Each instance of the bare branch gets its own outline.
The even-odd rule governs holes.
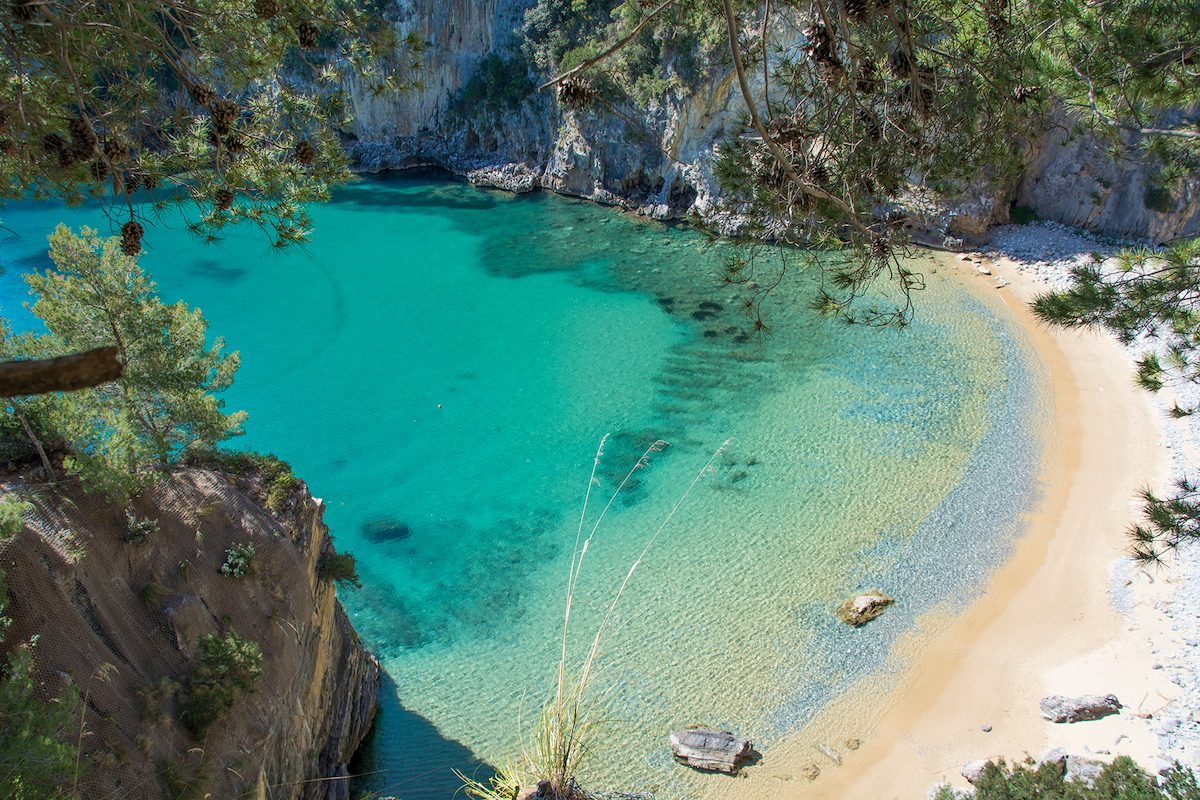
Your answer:
[[[61,391],[72,391],[91,387],[120,378],[123,372],[123,366],[117,358],[118,347],[110,346],[45,360],[20,360],[0,363],[0,397],[12,397]]]

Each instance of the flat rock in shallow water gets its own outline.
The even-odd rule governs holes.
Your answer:
[[[892,598],[877,590],[861,593],[849,599],[838,608],[837,615],[845,623],[854,627],[860,627],[879,616],[888,607],[895,602]]]
[[[672,731],[669,736],[671,749],[674,756],[693,768],[735,774],[743,762],[750,758],[753,752],[753,746],[750,740],[735,735],[729,732],[705,728],[689,728],[682,730]]]
[[[1122,706],[1116,695],[1087,695],[1073,698],[1057,695],[1044,697],[1040,702],[1041,716],[1046,719],[1056,723],[1068,723],[1095,720],[1120,712]]]

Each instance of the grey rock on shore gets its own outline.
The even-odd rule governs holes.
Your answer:
[[[1087,695],[1073,698],[1060,695],[1045,696],[1040,702],[1041,714],[1043,718],[1056,723],[1070,723],[1095,720],[1120,712],[1122,706],[1116,695]]]

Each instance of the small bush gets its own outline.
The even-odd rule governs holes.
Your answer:
[[[148,608],[155,611],[160,610],[167,595],[167,590],[160,584],[156,582],[150,582],[142,587],[139,593],[139,597]]]
[[[257,555],[256,549],[251,541],[232,545],[226,551],[225,560],[218,572],[227,577],[239,578],[253,574]]]
[[[268,485],[265,503],[268,509],[278,513],[283,509],[286,502],[299,482],[289,468],[270,478]]]
[[[159,532],[159,525],[157,521],[151,518],[140,517],[128,510],[126,511],[127,525],[124,541],[133,544],[141,544]]]
[[[1021,225],[1026,225],[1034,222],[1038,220],[1038,214],[1032,209],[1025,206],[1016,206],[1012,209],[1011,216],[1012,224]]]
[[[318,579],[334,581],[340,585],[361,588],[362,583],[356,569],[356,559],[351,553],[328,553],[321,556],[318,566]]]
[[[275,456],[251,451],[240,452],[221,450],[207,450],[189,454],[188,465],[215,470],[245,477],[257,474],[262,476],[266,490],[265,503],[268,508],[275,512],[281,511],[291,493],[299,483],[288,464]]]
[[[1169,189],[1160,184],[1152,183],[1146,186],[1143,198],[1144,206],[1148,209],[1160,213],[1169,213],[1175,209],[1176,202]]]
[[[1002,761],[988,764],[975,784],[975,800],[1200,800],[1200,787],[1193,772],[1176,764],[1160,782],[1143,770],[1127,756],[1120,756],[1105,767],[1091,787],[1080,781],[1067,780],[1059,763],[1054,762],[1038,765],[1031,760],[1010,767]],[[935,796],[935,800],[953,800],[955,793],[948,787],[943,787]]]
[[[181,721],[190,732],[199,737],[205,734],[210,725],[226,713],[242,693],[253,690],[262,674],[262,653],[258,644],[244,639],[232,631],[223,635],[209,634],[201,638],[199,643],[200,663],[191,676],[181,698]]]
[[[16,536],[25,528],[25,515],[33,509],[31,504],[13,495],[0,496],[0,541]]]

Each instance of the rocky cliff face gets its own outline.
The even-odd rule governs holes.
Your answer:
[[[3,486],[35,504],[26,528],[0,552],[0,565],[7,572],[13,622],[7,642],[25,641],[36,634],[35,663],[47,699],[59,695],[68,679],[85,693],[83,752],[90,767],[83,796],[154,800],[183,797],[325,800],[348,797],[346,765],[372,723],[379,682],[379,666],[361,645],[337,599],[332,582],[318,579],[318,559],[332,549],[321,504],[300,484],[277,515],[264,509],[261,478],[192,469],[170,473],[131,505],[132,514],[157,521],[158,530],[141,543],[128,542],[127,510],[81,492],[72,482],[50,487],[14,478]],[[197,663],[196,646],[201,635],[231,631],[262,646],[263,672],[257,686],[198,740],[179,723],[179,692]],[[228,578],[218,572],[231,545],[252,542],[258,554],[254,575]]]
[[[633,209],[660,219],[695,213],[728,229],[735,215],[720,203],[721,193],[711,170],[714,150],[738,122],[741,100],[726,69],[694,82],[689,92],[663,96],[646,109],[629,106],[565,111],[548,92],[533,93],[535,76],[524,75],[523,101],[499,105],[467,89],[488,57],[518,58],[521,21],[534,0],[402,0],[394,19],[402,33],[418,32],[429,45],[420,74],[425,88],[401,97],[375,98],[353,93],[358,120],[352,152],[365,172],[433,164],[467,176],[473,182],[524,192],[539,187]],[[1014,200],[1042,217],[1111,234],[1163,240],[1200,233],[1200,178],[1192,176],[1164,194],[1153,163],[1113,163],[1102,144],[1060,115],[1030,151],[1030,165],[1018,183],[983,180],[952,198],[913,196],[917,234],[933,242],[981,239],[990,225],[1006,222]]]

